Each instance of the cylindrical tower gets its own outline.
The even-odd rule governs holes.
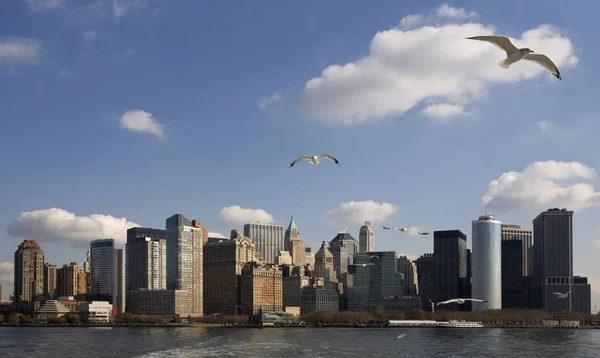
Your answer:
[[[473,302],[472,310],[477,311],[491,309],[502,309],[501,264],[501,249],[502,223],[494,218],[494,216],[485,214],[472,222],[472,258],[471,262],[472,266],[472,298],[486,300],[490,301],[485,303]]]

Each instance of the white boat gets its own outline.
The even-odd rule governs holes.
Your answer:
[[[440,322],[440,323],[439,327],[452,328],[483,328],[483,324],[480,322],[468,322],[464,320],[459,321],[457,320],[451,320],[448,322]]]

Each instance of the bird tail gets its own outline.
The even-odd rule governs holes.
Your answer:
[[[510,67],[511,63],[508,63],[507,59],[501,61],[497,64],[501,67],[505,69],[508,69]]]

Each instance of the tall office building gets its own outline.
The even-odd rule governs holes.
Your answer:
[[[91,277],[92,281],[91,286],[91,294],[97,297],[107,300],[116,306],[117,298],[118,277],[117,274],[117,252],[115,249],[114,239],[100,239],[91,241],[90,246],[90,255]]]
[[[44,266],[44,295],[46,299],[53,299],[55,296],[55,292],[57,285],[57,270],[56,265],[45,263]]]
[[[353,287],[348,288],[348,310],[363,310],[367,308],[379,305],[383,305],[387,297],[398,296],[402,296],[403,291],[401,275],[397,271],[397,266],[396,253],[393,251],[384,251],[380,252],[360,252],[355,255],[355,266],[353,266]],[[363,264],[373,264],[364,266]]]
[[[374,252],[374,232],[370,222],[366,221],[360,229],[359,234],[359,252]]]
[[[326,246],[325,241],[323,241],[321,246],[319,250],[315,255],[315,263],[313,273],[314,276],[326,278],[325,279],[326,284],[331,283],[337,283],[337,276],[333,260],[333,256]]]
[[[82,294],[86,294],[86,275],[83,268],[78,267],[77,262],[72,262],[72,263],[63,265],[62,267],[56,270],[57,283],[56,290],[56,297],[76,296]]]
[[[282,287],[282,271],[277,265],[252,262],[244,264],[240,281],[241,303],[241,311],[243,315],[250,315],[257,314],[261,306],[264,313],[273,312],[282,310],[282,298],[283,294]]]
[[[203,240],[203,244],[206,244],[208,241],[208,228],[202,226],[200,220],[195,219],[191,221],[191,226],[195,228],[200,228],[202,231]]]
[[[494,218],[494,216],[485,214],[477,220],[472,221],[472,292],[473,298],[488,300],[490,302],[473,302],[472,307],[473,311],[502,308],[501,263],[501,227],[502,223]]]
[[[134,290],[144,289],[153,290],[162,290],[166,289],[166,230],[141,228],[132,228],[127,231],[126,256],[126,278],[127,292]]]
[[[123,249],[116,249],[117,269],[116,268],[117,278],[116,303],[117,313],[124,313],[126,306],[126,271],[125,254]]]
[[[397,258],[397,269],[398,273],[402,276],[404,292],[403,291],[404,295],[418,295],[418,277],[416,264],[405,256],[401,256]]]
[[[241,276],[243,267],[246,263],[255,261],[256,248],[249,238],[245,237],[237,237],[234,239],[224,239],[220,242],[209,242],[203,247],[204,253],[203,269],[204,291],[203,302],[205,315],[221,314],[222,315],[239,315],[242,313],[241,304]]]
[[[244,225],[244,232],[242,236],[249,237],[255,246],[262,259],[267,263],[275,263],[279,251],[285,250],[284,239],[284,227],[281,225],[275,225],[255,223],[248,223]]]
[[[522,229],[519,225],[507,224],[501,224],[502,234],[501,232],[502,241],[511,240],[518,240],[522,245],[522,262],[521,266],[523,270],[522,275],[528,277],[529,273],[528,267],[529,267],[528,251],[532,246],[533,234],[532,229]]]
[[[342,275],[348,272],[348,266],[353,264],[354,260],[354,255],[359,251],[358,249],[359,243],[349,233],[345,232],[346,233],[338,233],[329,243],[329,250],[333,256],[334,269],[337,274],[338,280],[342,281]]]
[[[573,276],[573,239],[572,235],[573,223],[573,211],[555,208],[540,213],[533,221],[534,234],[535,290],[536,308],[542,308],[548,312],[556,312],[564,310],[571,310],[583,313],[590,313],[591,309],[590,294],[590,286],[587,282],[587,278],[583,277]],[[559,299],[553,292],[567,292],[572,291],[567,299]]]
[[[502,308],[521,308],[525,307],[525,280],[523,274],[523,246],[521,240],[509,240],[502,241],[501,246],[501,261],[502,283]]]
[[[35,240],[24,240],[18,247],[14,254],[14,302],[18,303],[23,302],[30,302],[34,300],[39,296],[44,295],[44,252]]]
[[[296,266],[306,266],[306,257],[305,250],[306,246],[302,240],[301,234],[295,222],[294,215],[292,215],[290,223],[288,227],[285,232],[284,241],[284,246],[286,251],[288,251],[292,259],[292,264]]]
[[[415,264],[417,268],[417,279],[419,290],[419,296],[421,297],[424,307],[430,308],[431,306],[429,301],[434,299],[434,281],[435,261],[433,253],[425,253],[416,260],[415,259]]]
[[[466,235],[459,230],[448,230],[444,231],[434,231],[434,292],[435,302],[461,297],[465,291],[464,284],[467,274],[467,240]],[[445,305],[444,309],[453,310],[464,310],[464,306],[455,304]]]
[[[182,308],[175,308],[179,312],[185,312],[190,316],[203,316],[203,245],[204,241],[202,228],[195,227],[191,226],[192,222],[181,214],[176,214],[166,219],[167,251],[167,289],[171,290],[186,291],[186,298],[181,301]]]

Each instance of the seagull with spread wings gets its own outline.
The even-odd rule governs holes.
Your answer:
[[[499,62],[498,65],[503,68],[508,69],[513,64],[523,59],[532,61],[542,66],[560,80],[561,80],[561,76],[559,70],[549,57],[543,54],[534,54],[532,50],[528,48],[523,48],[519,49],[514,46],[508,37],[504,36],[476,36],[465,38],[467,39],[483,41],[489,42],[493,44],[506,52],[507,58]]]
[[[470,298],[454,298],[456,299],[451,299],[444,301],[442,301],[435,304],[437,305],[441,305],[448,304],[452,303],[463,304],[467,301],[478,302],[490,302],[487,300],[476,299]]]
[[[423,235],[427,235],[430,233],[426,232],[422,232],[414,228],[395,227],[382,226],[386,230],[397,230],[403,232],[407,232],[405,231],[416,233],[414,234]]]
[[[290,164],[290,168],[294,166],[297,163],[302,160],[309,160],[311,164],[319,164],[321,159],[328,159],[337,164],[340,165],[340,163],[336,158],[331,155],[327,153],[323,153],[317,156],[301,155]]]
[[[556,298],[563,299],[567,298],[572,291],[573,290],[569,291],[565,293],[558,292],[554,292],[552,293],[558,297]]]

